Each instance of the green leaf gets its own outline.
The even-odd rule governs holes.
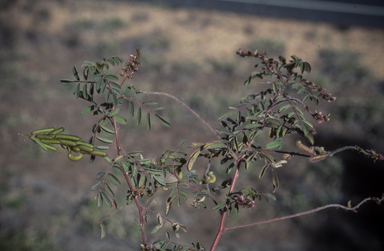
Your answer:
[[[81,115],[84,115],[91,111],[95,108],[95,105],[92,105],[88,107],[81,111]]]
[[[137,125],[140,125],[141,121],[141,114],[142,116],[141,111],[141,107],[138,108],[137,119]]]
[[[103,178],[105,176],[106,172],[100,172],[96,175],[96,179],[99,180]]]
[[[266,147],[267,149],[271,149],[279,147],[281,144],[281,139],[277,139],[279,140],[276,140],[267,144]]]
[[[291,105],[286,105],[281,107],[280,107],[278,111],[278,113],[280,113],[291,107]]]
[[[113,104],[115,107],[118,106],[118,101],[116,96],[113,92],[112,94],[112,98]]]
[[[126,95],[130,92],[131,88],[132,87],[128,85],[125,87],[124,94],[125,95]]]
[[[115,66],[115,62],[111,59],[107,59],[108,62],[113,66]]]
[[[172,126],[171,125],[169,122],[159,115],[157,114],[155,114],[155,117],[164,125],[168,127]]]
[[[166,186],[167,185],[163,182],[165,181],[163,181],[157,177],[155,176],[153,176],[153,177],[157,183],[158,183],[162,186]]]
[[[218,118],[220,119],[217,120],[221,120],[232,115],[236,113],[238,111],[231,111],[225,114]]]
[[[218,149],[224,148],[228,147],[223,143],[220,143],[212,142],[210,143],[208,143],[204,145],[203,149]]]
[[[273,186],[274,188],[273,193],[277,191],[279,187],[279,183],[276,171],[274,169],[273,172]]]
[[[150,113],[147,113],[147,125],[149,131],[151,128],[150,115]]]
[[[100,141],[104,143],[110,144],[114,142],[113,141],[108,139],[107,139],[97,136],[96,138]]]
[[[82,94],[84,99],[87,99],[88,97],[87,88],[87,84],[84,84],[83,86],[83,90]]]
[[[100,208],[102,207],[103,203],[103,199],[100,192],[99,194],[98,192],[97,199],[97,207]]]
[[[79,82],[80,79],[78,75],[78,72],[75,66],[73,66],[72,70],[73,74],[77,81],[78,80]]]
[[[65,79],[61,79],[60,81],[62,85],[67,86],[69,86],[75,83],[76,81],[69,80]]]
[[[162,106],[158,106],[151,108],[152,111],[161,110],[165,108]]]
[[[168,215],[171,209],[172,202],[173,200],[176,196],[172,197],[169,197],[166,202],[166,215]]]
[[[269,166],[269,164],[267,164],[263,166],[259,174],[259,179],[261,179],[264,175],[266,170]]]
[[[101,192],[101,197],[102,195],[103,200],[108,207],[112,207],[112,204],[108,196],[103,192]]]
[[[104,188],[107,194],[112,197],[115,197],[115,195],[113,191],[109,186],[108,184],[105,184]]]
[[[276,197],[272,194],[268,193],[266,194],[265,195],[265,196],[275,201],[276,201]]]
[[[106,234],[105,227],[103,223],[100,223],[101,231],[101,239],[105,238]]]
[[[304,103],[310,96],[308,93],[303,99],[302,102]]]
[[[187,167],[188,171],[191,171],[194,163],[201,152],[200,148],[199,148],[195,150],[190,156],[187,162]]]
[[[313,135],[312,135],[309,133],[304,135],[307,140],[312,144],[310,145],[314,145],[314,140]]]
[[[142,102],[142,105],[154,105],[158,104],[158,101],[154,100],[150,100]]]
[[[178,146],[179,149],[185,142],[185,140],[183,140]]]
[[[108,75],[110,74],[106,75],[106,78],[114,80],[118,80],[118,77],[114,75]]]
[[[75,97],[78,98],[80,93],[80,84],[78,84],[74,92]]]
[[[154,228],[151,232],[153,234],[159,231],[161,229],[157,226],[155,227]]]
[[[109,176],[110,181],[115,185],[117,186],[121,185],[121,183],[118,178],[114,175],[110,173]]]
[[[96,146],[95,148],[99,150],[105,150],[109,149],[109,146]]]
[[[100,125],[100,128],[106,133],[110,135],[114,135],[116,133],[114,131],[109,129],[104,126]]]
[[[114,118],[116,118],[116,122],[120,124],[125,124],[123,125],[127,124],[127,120],[121,117],[117,116]]]
[[[90,187],[90,190],[93,191],[97,189],[103,182],[104,181],[100,181]],[[100,176],[99,173],[98,176]]]
[[[222,208],[226,206],[226,204],[219,204],[215,206],[212,210],[214,211]]]
[[[129,101],[129,106],[131,117],[134,117],[134,105],[132,101]]]
[[[116,115],[119,111],[119,109],[116,109],[107,114],[108,117],[112,117]]]

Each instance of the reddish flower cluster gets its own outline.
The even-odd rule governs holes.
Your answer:
[[[242,196],[241,196],[237,198],[237,202],[240,206],[244,208],[247,207],[245,208],[250,208],[254,207],[254,201],[249,198],[245,198]]]
[[[128,64],[127,63],[127,67],[123,67],[121,73],[120,71],[120,76],[122,76],[126,77],[130,79],[132,79],[132,75],[139,70],[137,66],[142,65],[139,61],[140,54],[139,49],[136,50],[137,54],[135,55],[131,54],[130,56],[130,60]]]
[[[331,102],[336,100],[336,97],[331,96],[331,93],[327,93],[325,88],[319,87],[314,83],[307,80],[305,83],[309,88],[310,86],[312,91],[316,91],[320,92],[319,96],[326,100],[326,101]]]
[[[321,111],[319,112],[318,113],[316,109],[314,114],[312,114],[312,115],[314,119],[316,119],[318,124],[321,124],[322,123],[330,120],[330,114],[326,115],[323,115]]]

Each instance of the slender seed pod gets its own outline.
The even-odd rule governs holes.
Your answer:
[[[77,149],[78,148],[83,151],[88,152],[89,152],[89,153],[93,151],[93,146],[92,148],[84,145],[77,145]]]
[[[42,143],[49,144],[61,144],[60,140],[50,139],[42,139],[40,140]]]
[[[53,136],[52,135],[48,135],[39,134],[35,135],[36,138],[43,139],[53,139]]]
[[[51,127],[53,128],[48,128],[36,130],[32,132],[32,135],[40,134],[45,133],[49,133],[55,130],[55,128]]]
[[[107,153],[100,151],[93,151],[89,153],[86,154],[90,154],[95,156],[106,157],[107,155]]]
[[[50,135],[54,135],[62,133],[64,131],[64,127],[59,127],[61,128],[56,129],[50,133],[48,134]]]
[[[94,144],[93,146],[92,144],[81,141],[77,141],[77,143],[76,141],[77,145],[83,145],[89,147],[93,149],[94,148]]]
[[[80,148],[76,146],[71,148],[73,151],[78,153],[79,151],[80,153]]]
[[[45,144],[43,144],[40,140],[36,138],[31,136],[30,139],[36,143],[40,146],[46,151],[48,151],[48,149],[47,149]]]
[[[302,144],[300,140],[297,140],[296,142],[296,146],[303,151],[307,153],[312,156],[315,156],[316,154],[316,152],[312,149],[308,147],[303,144]]]
[[[79,155],[76,156],[71,154],[73,153],[69,152],[68,154],[68,158],[73,161],[80,161],[78,160],[82,159],[83,155],[81,152]]]
[[[61,147],[66,150],[70,150],[68,147],[68,146],[61,144]]]
[[[61,139],[59,140],[62,145],[72,146],[71,147],[77,146],[76,142],[75,142],[71,140]]]
[[[58,152],[57,148],[53,146],[48,144],[44,144],[45,147],[49,150]]]
[[[54,135],[52,136],[56,139],[61,139],[75,141],[75,142],[80,140],[81,138],[77,136],[64,134],[57,134],[59,135]]]
[[[313,162],[315,162],[323,160],[329,156],[327,154],[323,154],[321,155],[310,157],[310,161]]]

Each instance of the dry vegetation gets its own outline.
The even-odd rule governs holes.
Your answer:
[[[321,107],[332,114],[330,123],[318,126],[319,142],[331,148],[348,144],[358,144],[384,152],[382,125],[384,81],[383,61],[384,51],[384,30],[355,27],[341,28],[329,24],[300,22],[194,9],[176,9],[163,6],[151,6],[135,2],[69,1],[35,1],[19,0],[4,4],[0,19],[1,38],[0,44],[1,110],[0,134],[2,146],[1,156],[0,235],[3,250],[45,250],[49,248],[67,250],[131,250],[131,243],[137,240],[137,232],[115,217],[108,228],[110,235],[106,240],[100,241],[96,221],[107,215],[108,211],[101,213],[94,207],[91,192],[86,191],[94,182],[96,173],[104,168],[103,159],[90,166],[85,159],[79,163],[70,163],[64,154],[42,152],[29,141],[24,142],[18,133],[28,133],[37,128],[53,126],[64,126],[71,132],[88,138],[93,121],[92,116],[80,116],[81,105],[87,105],[81,100],[74,100],[70,89],[59,85],[59,78],[70,78],[72,65],[80,66],[84,60],[96,61],[104,57],[118,55],[127,59],[137,46],[141,48],[143,65],[133,80],[144,89],[169,92],[187,103],[213,125],[218,124],[216,119],[231,105],[235,105],[239,98],[250,91],[241,85],[252,70],[254,62],[236,57],[235,52],[238,48],[268,50],[271,55],[297,55],[312,64],[314,82],[324,85],[338,97],[334,107],[326,105]],[[345,193],[349,189],[345,170],[362,168],[349,166],[352,156],[345,160],[331,159],[327,162],[309,166],[300,161],[281,171],[281,190],[276,194],[278,201],[270,206],[260,202],[260,208],[246,215],[261,220],[319,206],[325,203],[346,201],[375,194],[351,194]],[[231,250],[235,237],[246,251],[252,244],[263,250],[305,250],[310,243],[316,243],[316,230],[336,217],[330,212],[295,220],[226,233],[222,245]],[[164,150],[173,148],[184,138],[189,143],[208,139],[205,128],[184,110],[168,100],[159,98],[166,108],[164,114],[175,125],[170,130],[156,125],[150,133],[143,127],[137,128],[133,123],[121,129],[126,149],[143,150],[147,156],[160,155]],[[344,219],[337,223],[332,223],[345,242],[360,247],[355,235],[363,235],[365,242],[371,241],[371,250],[380,250],[380,235],[369,234],[368,230],[355,230],[362,226]],[[216,216],[208,212],[200,219],[196,210],[190,210],[185,220],[191,232],[197,232],[190,241],[200,241],[208,247],[216,228],[206,220]],[[257,188],[270,189],[269,180],[257,181],[259,167],[255,166],[256,172],[249,175]],[[354,230],[349,235],[341,231],[340,225]],[[121,216],[128,222],[135,221],[123,212]],[[152,141],[145,141],[142,133],[149,133]],[[374,227],[374,223],[366,223],[367,229]],[[374,183],[376,189],[383,190],[381,185]],[[378,164],[367,169],[379,169]],[[123,187],[120,204],[124,200]]]

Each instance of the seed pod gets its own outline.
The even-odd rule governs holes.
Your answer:
[[[81,138],[77,136],[64,134],[60,134],[56,135],[53,135],[55,139],[61,139],[75,141],[75,142],[80,140]]]
[[[36,130],[32,132],[32,135],[40,134],[44,133],[48,133],[53,131],[56,129],[52,127],[53,128],[48,128]]]
[[[73,150],[73,151],[78,153],[79,151],[80,153],[80,148],[76,146],[74,147],[72,147],[71,150]]]
[[[302,144],[300,140],[297,140],[296,142],[296,146],[303,151],[307,153],[312,156],[315,156],[316,154],[316,152],[312,149],[308,147],[303,144]]]
[[[48,134],[51,135],[56,135],[62,133],[64,131],[64,127],[59,127],[61,128],[56,129],[50,133]]]
[[[53,139],[53,136],[49,135],[38,134],[34,136],[37,138],[42,139]]]
[[[183,175],[182,171],[179,171],[178,173],[178,177],[180,180],[183,179]]]
[[[71,152],[68,153],[68,158],[73,161],[80,161],[78,160],[82,159],[83,155],[81,152],[80,154],[76,156],[71,154]]]
[[[49,150],[58,152],[57,148],[48,144],[44,144],[45,147]]]
[[[89,153],[93,151],[93,146],[92,148],[84,145],[77,145],[78,148],[83,151]]]
[[[94,144],[93,146],[92,144],[81,141],[77,141],[76,144],[79,145],[83,145],[89,147],[93,149],[94,148]]]
[[[73,146],[71,147],[77,146],[76,142],[75,142],[71,140],[59,139],[61,140],[59,140],[62,145]]]
[[[310,161],[313,162],[315,162],[323,160],[329,156],[326,154],[322,154],[324,155],[321,155],[310,157]]]
[[[30,139],[36,143],[40,146],[46,151],[48,151],[48,149],[47,149],[45,144],[44,144],[38,139],[34,137],[30,136]]]
[[[60,140],[50,139],[42,139],[40,140],[42,143],[49,144],[61,144]]]
[[[211,174],[209,175],[210,179],[209,183],[214,183],[216,180],[216,176],[213,174]]]
[[[106,157],[107,155],[107,153],[100,151],[93,151],[88,154],[90,154],[95,156]]]

